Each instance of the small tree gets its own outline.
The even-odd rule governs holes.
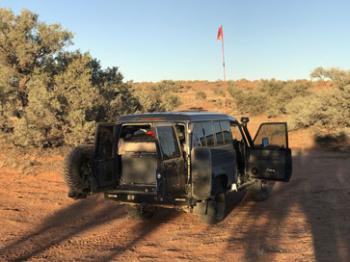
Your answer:
[[[88,54],[77,51],[69,52],[64,50],[71,42],[72,34],[56,24],[47,25],[38,21],[38,16],[28,11],[23,11],[17,16],[7,9],[0,9],[0,121],[0,131],[10,130],[11,137],[15,144],[25,146],[54,146],[64,144],[74,144],[85,143],[91,140],[96,122],[114,120],[121,114],[134,112],[140,109],[140,104],[131,90],[130,86],[122,82],[123,78],[117,67],[102,69],[99,62]]]

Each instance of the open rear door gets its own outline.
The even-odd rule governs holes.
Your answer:
[[[287,123],[283,122],[278,122],[276,123],[263,123],[261,124],[253,141],[254,145],[249,149],[249,153],[247,171],[250,176],[258,179],[288,182],[290,179],[292,172],[292,162],[291,151],[288,145],[288,136]]]
[[[183,194],[185,191],[185,182],[186,176],[184,166],[184,161],[177,136],[173,125],[164,123],[158,124],[156,129],[162,156],[162,171],[165,177],[165,189],[168,194],[172,196],[177,196]]]
[[[92,191],[95,192],[113,188],[118,184],[120,174],[119,167],[119,160],[117,152],[118,139],[121,127],[120,125],[112,124],[100,124],[97,128],[95,146],[96,144],[93,168],[93,177],[94,181]]]

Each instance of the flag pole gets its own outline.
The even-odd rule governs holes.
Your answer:
[[[224,81],[226,81],[226,66],[225,62],[224,47],[224,34],[222,34],[222,61],[223,69]]]

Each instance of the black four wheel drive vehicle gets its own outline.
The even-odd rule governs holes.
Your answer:
[[[138,114],[122,116],[116,123],[102,123],[97,126],[95,146],[78,146],[65,158],[64,177],[70,189],[69,196],[75,198],[84,198],[90,194],[103,192],[106,199],[112,199],[128,204],[141,213],[148,214],[157,207],[176,207],[200,214],[205,221],[212,223],[218,222],[224,218],[226,209],[226,194],[231,191],[251,190],[257,200],[263,200],[268,196],[271,181],[279,181],[288,182],[292,173],[292,160],[288,142],[287,124],[282,122],[274,123],[262,123],[253,139],[247,128],[248,118],[243,118],[239,121],[226,114],[201,112],[179,112],[177,113],[156,113]]]

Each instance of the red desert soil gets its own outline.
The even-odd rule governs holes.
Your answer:
[[[10,157],[6,151],[0,155],[0,261],[186,261],[190,260],[203,261],[350,261],[350,153],[295,150],[294,163],[294,173],[290,182],[277,184],[270,199],[265,202],[256,203],[241,195],[231,195],[232,204],[226,219],[217,225],[209,226],[202,224],[196,216],[172,210],[163,210],[150,220],[144,221],[131,218],[127,216],[125,207],[115,202],[104,201],[102,196],[92,196],[85,200],[73,201],[67,197],[66,187],[59,173],[59,167],[62,162],[62,156],[37,157],[31,172],[24,174],[13,167],[4,166],[4,161]],[[291,133],[292,145],[309,144],[304,133]]]

